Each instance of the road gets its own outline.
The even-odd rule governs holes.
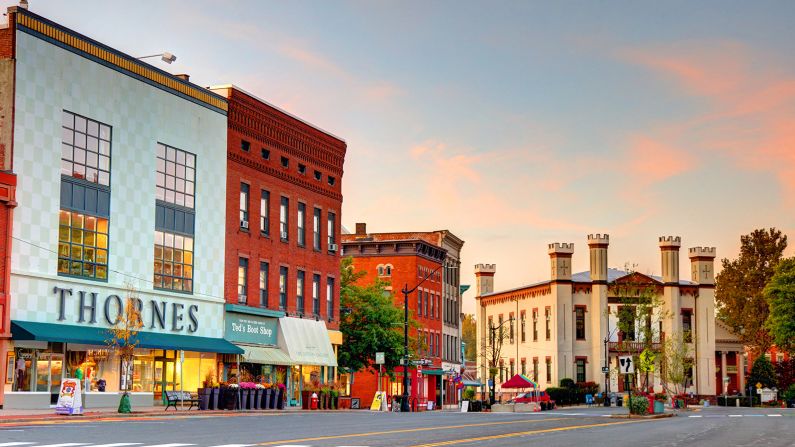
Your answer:
[[[531,414],[508,414],[436,412],[403,414],[370,412],[245,414],[241,415],[150,417],[131,419],[83,420],[72,418],[67,423],[56,419],[26,425],[0,424],[0,447],[252,447],[257,446],[360,447],[397,447],[486,446],[490,447],[539,446],[547,447],[581,445],[594,446],[667,446],[690,445],[723,447],[734,446],[795,446],[795,410],[777,409],[770,410],[710,408],[665,419],[633,420],[609,418],[610,409],[578,408]]]

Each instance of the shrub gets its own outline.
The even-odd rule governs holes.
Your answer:
[[[785,390],[783,394],[783,398],[786,400],[795,400],[795,383],[793,383]]]
[[[764,355],[763,354],[754,361],[748,383],[752,384],[761,383],[763,387],[770,388],[775,387],[777,378],[773,367],[769,360]]]
[[[574,380],[569,378],[564,378],[560,380],[560,387],[563,388],[572,389],[576,387],[575,384]]]
[[[648,414],[648,410],[649,402],[646,396],[632,396],[632,394],[629,398],[629,408],[631,414],[640,415],[644,415]]]
[[[465,400],[470,400],[470,401],[474,400],[475,393],[474,389],[470,388],[468,388],[464,390],[462,394],[462,398]]]
[[[546,393],[549,395],[550,399],[555,401],[559,405],[564,405],[569,403],[569,390],[565,388],[559,387],[550,387],[546,389]]]

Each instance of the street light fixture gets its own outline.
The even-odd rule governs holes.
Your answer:
[[[157,57],[161,57],[161,60],[169,64],[173,63],[177,58],[175,55],[169,52],[166,52],[158,54],[137,57],[139,60],[148,58]]]
[[[408,368],[409,364],[408,343],[408,295],[413,292],[429,278],[446,265],[442,264],[429,273],[417,284],[409,291],[407,282],[401,292],[404,294],[404,339],[403,382],[403,390],[401,404],[401,412],[410,412],[410,407],[408,401],[409,397],[408,388]],[[447,266],[448,268],[457,269],[457,266]]]

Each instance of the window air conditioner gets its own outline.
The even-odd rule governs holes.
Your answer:
[[[249,229],[249,222],[246,220],[244,220],[240,222],[240,227],[244,229]]]
[[[281,239],[285,239],[285,241],[288,237],[288,233],[283,231],[282,233],[281,231]]]
[[[329,251],[334,252],[336,252],[338,248],[337,244],[329,244]]]

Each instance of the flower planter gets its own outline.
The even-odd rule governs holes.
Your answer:
[[[262,389],[262,393],[260,407],[262,409],[269,409],[270,407],[270,403],[272,392],[271,388],[267,388],[263,390]]]
[[[276,401],[277,409],[281,410],[284,406],[284,393],[285,393],[284,389],[279,388],[278,395],[277,394]]]
[[[208,410],[212,389],[210,388],[198,388],[199,406],[199,410]]]
[[[254,405],[253,406],[254,409],[258,410],[261,408],[261,404],[262,396],[263,389],[255,389]]]
[[[313,391],[302,391],[301,394],[301,401],[302,409],[307,411],[310,407],[310,403],[312,392]]]
[[[350,409],[351,403],[351,397],[349,396],[342,396],[338,398],[338,408],[341,409]]]
[[[323,410],[327,409],[327,404],[329,395],[328,394],[328,393],[320,391],[319,396],[318,408]]]
[[[657,399],[654,403],[654,414],[663,414],[664,412],[664,402]]]

